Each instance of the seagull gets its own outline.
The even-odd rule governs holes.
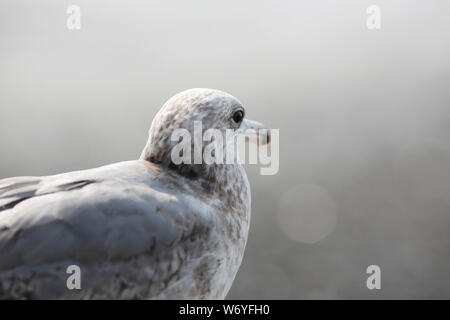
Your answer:
[[[41,177],[29,176],[0,179],[0,299],[224,299],[231,287],[242,260],[249,230],[251,199],[250,186],[243,166],[239,163],[224,164],[216,163],[175,164],[172,160],[171,151],[175,143],[171,138],[173,131],[183,128],[193,135],[194,121],[202,121],[203,129],[232,130],[236,136],[248,129],[254,129],[260,144],[270,143],[270,135],[259,122],[246,120],[244,107],[234,96],[218,90],[198,88],[184,91],[170,98],[155,116],[149,131],[149,138],[138,160],[120,162],[92,169]],[[78,284],[74,289],[69,283],[73,266],[78,270]]]

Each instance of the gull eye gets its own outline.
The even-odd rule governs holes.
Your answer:
[[[232,118],[235,123],[239,123],[243,120],[244,116],[244,114],[242,110],[240,110],[236,111],[233,115]]]

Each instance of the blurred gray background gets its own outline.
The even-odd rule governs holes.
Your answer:
[[[47,175],[137,158],[146,141],[151,120],[163,103],[175,93],[191,87],[217,88],[233,94],[244,103],[248,116],[280,131],[280,170],[276,176],[260,176],[258,166],[249,166],[247,171],[252,188],[252,223],[244,261],[228,298],[320,299],[397,298],[450,298],[450,87],[450,1],[382,0],[236,1],[141,1],[81,0],[61,1],[1,0],[0,5],[0,178],[19,175]],[[373,3],[379,5],[382,13],[381,30],[373,31],[366,29],[366,8]],[[71,3],[81,6],[81,30],[71,32],[66,28],[67,8]],[[372,264],[381,266],[381,290],[368,290],[366,286],[366,267]]]

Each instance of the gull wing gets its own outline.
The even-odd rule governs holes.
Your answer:
[[[93,169],[46,177],[21,177],[0,180],[0,282],[2,272],[10,275],[23,269],[35,271],[46,266],[59,266],[75,263],[91,269],[98,265],[125,261],[143,255],[149,257],[148,268],[156,270],[165,259],[170,263],[177,254],[177,265],[172,267],[172,275],[181,265],[183,260],[188,259],[187,254],[200,256],[213,250],[219,241],[205,242],[211,238],[212,216],[208,205],[190,196],[165,188],[166,183],[156,178],[137,161],[124,163]],[[160,277],[160,281],[167,281],[168,275]],[[196,247],[200,250],[189,250]]]

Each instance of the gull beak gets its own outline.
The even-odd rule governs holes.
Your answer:
[[[255,121],[244,119],[240,127],[239,132],[240,133],[248,136],[250,142],[256,143],[258,145],[269,145],[271,140],[270,132],[262,123]]]

